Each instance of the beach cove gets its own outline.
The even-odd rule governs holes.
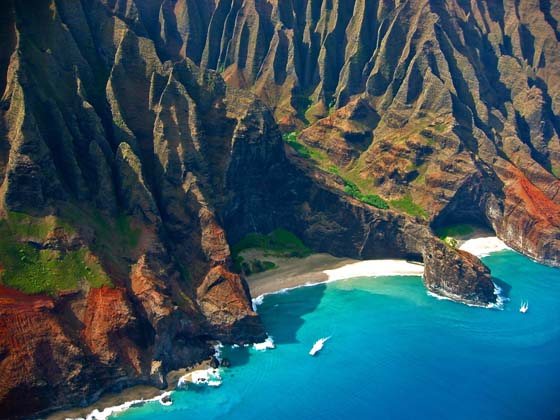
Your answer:
[[[247,280],[253,298],[258,300],[261,296],[300,287],[359,277],[396,276],[420,276],[424,273],[422,263],[394,259],[372,260],[361,261],[347,258],[339,258],[326,254],[314,254],[304,258],[282,258],[268,257],[277,267],[271,270],[249,276]],[[491,253],[509,249],[501,240],[483,231],[474,233],[467,238],[460,238],[458,242],[459,248],[479,257],[490,255]]]
[[[501,322],[499,317],[512,315],[520,321],[515,292],[518,286],[529,286],[533,292],[539,292],[539,285],[534,282],[524,283],[522,278],[511,277],[541,271],[545,273],[544,286],[558,287],[558,270],[539,265],[511,251],[497,238],[484,237],[462,242],[460,247],[481,256],[486,256],[485,261],[492,269],[496,277],[507,282],[508,278],[514,278],[511,290],[506,291],[510,296],[510,301],[502,311],[473,308],[453,302],[437,300],[427,295],[420,280],[422,266],[397,260],[359,261],[340,259],[324,255],[308,257],[316,267],[306,273],[302,268],[309,260],[299,259],[286,265],[279,264],[277,269],[251,276],[248,281],[252,291],[261,290],[265,295],[258,298],[258,309],[276,348],[272,351],[268,345],[243,348],[224,348],[221,354],[232,362],[232,368],[220,369],[224,383],[218,388],[200,386],[188,387],[172,393],[173,405],[166,407],[157,402],[150,402],[141,407],[136,407],[108,418],[140,419],[175,411],[185,413],[196,407],[212,413],[203,403],[214,404],[214,396],[220,396],[230,388],[237,389],[240,374],[243,378],[247,368],[256,375],[254,369],[260,369],[260,362],[283,364],[283,353],[287,346],[303,347],[296,355],[289,352],[290,357],[295,357],[294,363],[307,362],[307,358],[299,359],[309,351],[315,340],[324,336],[333,336],[317,359],[324,359],[333,351],[332,347],[341,345],[341,335],[349,334],[366,320],[377,322],[366,315],[356,312],[352,322],[337,320],[337,310],[343,314],[356,308],[347,308],[338,301],[341,297],[359,296],[366,292],[366,300],[372,292],[374,300],[384,297],[397,302],[403,299],[405,304],[413,303],[413,310],[421,313],[426,310],[441,321],[441,316],[447,323],[449,316],[461,325],[469,325],[469,317],[495,318]],[[322,319],[321,310],[328,310],[330,319],[341,331],[337,333],[330,327],[316,330],[308,336],[301,336],[314,318]],[[395,325],[390,312],[381,317],[385,322],[375,334],[395,338],[390,326]],[[538,301],[524,294],[536,307]],[[557,366],[556,357],[550,357],[552,365]],[[342,295],[330,301],[331,293]],[[286,278],[286,272],[290,273],[291,278],[281,281],[280,277]],[[557,311],[547,316],[560,316]],[[251,405],[251,401],[246,399],[244,404]],[[273,379],[271,372],[264,375]],[[552,331],[554,336],[558,331],[556,327]],[[413,332],[408,330],[400,333],[409,334]],[[492,261],[497,261],[498,267],[493,265]],[[286,369],[291,361],[288,357]],[[514,332],[515,328],[511,328],[508,333]],[[175,419],[174,415],[164,418]],[[534,309],[539,312],[546,308]]]
[[[419,276],[395,276],[361,277],[304,287],[264,296],[258,310],[275,344],[275,349],[258,350],[252,347],[224,348],[221,354],[232,362],[232,368],[222,369],[223,383],[219,388],[193,387],[173,393],[173,405],[166,408],[152,402],[110,418],[132,420],[155,418],[176,420],[191,416],[213,419],[342,418],[370,418],[373,412],[392,418],[449,418],[466,419],[525,418],[529,419],[554,418],[559,412],[556,403],[560,390],[560,330],[558,323],[560,312],[556,300],[560,292],[560,270],[540,265],[510,250],[503,249],[483,258],[496,277],[510,285],[505,292],[509,299],[502,310],[471,307],[446,300],[437,300],[427,294]],[[319,337],[331,337],[319,354],[312,358],[308,353]],[[526,314],[519,313],[519,302],[523,299],[531,301],[531,310]]]

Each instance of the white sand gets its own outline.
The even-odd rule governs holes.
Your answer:
[[[424,268],[422,264],[411,263],[404,260],[394,260],[388,259],[386,260],[371,260],[361,261],[343,266],[335,269],[322,271],[328,276],[328,281],[332,281],[360,277],[383,276],[423,276]]]
[[[404,260],[371,260],[361,261],[337,258],[326,254],[316,254],[305,258],[273,259],[279,268],[249,276],[247,280],[251,294],[258,303],[263,295],[279,292],[301,287],[358,277],[387,276],[412,275],[420,277],[423,273],[423,265],[411,263]]]
[[[460,247],[461,250],[466,251],[478,257],[487,256],[494,252],[511,249],[501,240],[494,236],[487,237],[482,237],[466,240]]]
[[[263,258],[271,260],[277,264],[279,268],[262,273],[249,276],[247,280],[252,296],[256,298],[255,303],[259,303],[264,295],[306,286],[359,277],[390,276],[422,276],[424,271],[423,265],[395,259],[356,261],[358,260],[336,258],[326,254],[314,254],[309,257],[300,259],[296,258]],[[461,242],[460,249],[469,252],[478,257],[486,256],[494,252],[510,249],[504,242],[494,236],[471,238]]]

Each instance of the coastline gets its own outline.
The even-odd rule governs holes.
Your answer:
[[[423,264],[408,262],[404,260],[389,259],[379,260],[367,260],[363,261],[346,258],[339,258],[326,254],[315,254],[304,258],[281,258],[273,259],[278,268],[249,276],[247,282],[254,301],[259,301],[263,296],[296,288],[358,277],[383,276],[421,276],[423,272]]]
[[[303,287],[360,277],[393,276],[423,276],[424,264],[395,259],[369,260],[359,260],[335,257],[329,254],[313,254],[304,258],[291,258],[269,257],[265,258],[276,264],[276,268],[271,270],[249,276],[247,280],[254,307],[261,303],[264,296]],[[107,419],[111,415],[148,402],[159,401],[170,395],[172,391],[181,385],[181,378],[192,376],[193,372],[208,370],[211,362],[206,361],[187,369],[182,369],[170,372],[167,376],[169,386],[163,390],[155,387],[142,385],[129,388],[117,393],[106,394],[88,407],[81,407],[55,412],[44,420],[66,419],[71,420],[94,419],[98,420]],[[491,232],[481,230],[458,239],[459,249],[469,252],[478,257],[483,257],[495,252],[511,249]],[[433,297],[439,299],[449,299],[449,297],[441,296],[428,292]]]
[[[423,276],[423,264],[394,259],[368,260],[361,261],[348,258],[339,258],[326,254],[314,254],[304,258],[268,258],[276,264],[277,268],[247,277],[247,282],[254,302],[258,302],[266,295],[285,291],[296,288],[352,278],[361,277],[390,276]],[[482,257],[510,248],[490,231],[479,230],[463,237],[457,238],[459,249],[466,251],[478,257]]]
[[[158,401],[164,405],[170,405],[162,402],[165,398],[170,398],[172,392],[182,385],[181,380],[188,377],[192,378],[192,373],[204,371],[211,369],[210,360],[207,360],[188,368],[171,371],[167,374],[166,378],[169,385],[164,389],[160,389],[154,386],[146,385],[139,385],[124,389],[117,392],[110,392],[105,394],[95,402],[85,407],[75,407],[63,410],[56,411],[45,417],[44,420],[58,420],[62,419],[71,420],[103,420],[107,419],[112,415],[126,410],[133,407],[138,406],[151,402]]]

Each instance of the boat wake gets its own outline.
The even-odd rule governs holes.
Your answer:
[[[524,313],[526,313],[528,311],[529,307],[528,301],[523,301],[522,299],[521,305],[519,311],[519,312]]]
[[[332,337],[331,336],[327,337],[321,338],[315,342],[313,346],[309,352],[309,355],[313,356],[319,352],[323,347],[326,342],[327,341]]]

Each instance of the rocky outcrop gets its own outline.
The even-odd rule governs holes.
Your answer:
[[[278,130],[273,128],[260,137],[250,150],[269,149],[265,156],[281,156],[272,164],[266,161],[254,161],[250,168],[239,168],[232,162],[227,179],[232,198],[223,210],[223,220],[230,237],[235,241],[248,232],[255,231],[267,232],[287,225],[315,250],[332,254],[360,259],[401,258],[425,262],[424,281],[427,288],[435,293],[474,305],[485,306],[496,301],[494,286],[488,270],[476,257],[452,248],[435,237],[427,222],[391,211],[381,210],[363,203],[344,194],[332,176],[316,168],[304,159],[294,156],[290,159],[283,157],[279,149],[283,147]],[[260,196],[250,191],[251,185],[263,184],[258,175],[267,170],[266,188],[260,189]],[[248,132],[254,133],[259,128],[255,127]],[[238,139],[239,147],[243,144],[242,139]]]
[[[16,291],[2,287],[0,291],[0,329],[2,333],[0,338],[2,379],[0,389],[2,404],[2,413],[5,418],[15,418],[29,416],[48,407],[71,404],[76,401],[67,392],[68,388],[78,389],[85,395],[93,389],[91,382],[87,380],[88,375],[92,375],[94,366],[90,365],[84,366],[85,355],[73,336],[68,333],[54,313],[55,301],[46,297],[25,295]]]
[[[483,306],[496,302],[495,286],[491,279],[490,271],[475,256],[460,250],[452,253],[442,242],[432,241],[426,248],[424,255],[425,269],[424,278],[427,289],[435,294],[472,305]]]

